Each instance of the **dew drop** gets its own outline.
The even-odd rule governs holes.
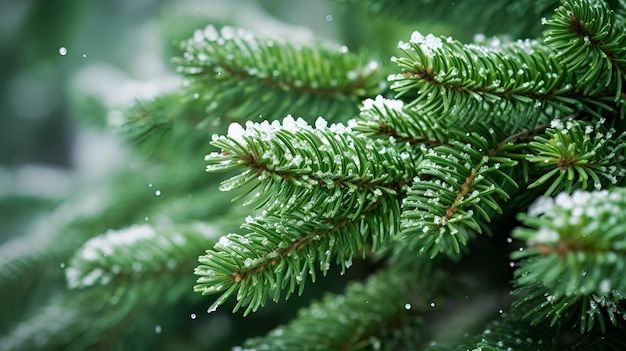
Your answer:
[[[65,268],[65,263],[63,262],[61,263],[60,264],[60,268]]]
[[[82,57],[85,58],[88,56],[85,54],[83,54]]]
[[[60,55],[65,56],[67,53],[67,48],[65,47],[60,47],[58,52],[59,52]]]
[[[197,316],[195,313],[192,313],[190,316],[191,319],[194,320],[198,317]]]
[[[329,22],[333,21],[333,16],[330,14],[329,13],[326,17],[326,21],[330,21]]]
[[[432,303],[431,301],[430,306],[434,308],[436,304],[433,302]]]
[[[145,221],[148,221],[149,219],[148,215],[147,217],[146,215],[144,218]]]
[[[153,185],[154,184],[150,183],[149,182],[148,187],[152,187]]]
[[[412,308],[410,307],[412,307],[410,303],[406,303],[404,306],[405,309],[408,310]]]
[[[162,327],[160,325],[156,325],[154,328],[154,332],[157,334],[161,334],[162,330]]]
[[[161,195],[161,191],[160,190],[156,190],[155,193],[156,196],[160,196]]]

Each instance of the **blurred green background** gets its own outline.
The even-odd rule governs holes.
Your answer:
[[[308,40],[314,36],[332,38],[336,30],[327,6],[323,1],[170,1],[148,0],[126,1],[121,0],[99,1],[55,0],[51,1],[21,0],[0,1],[0,162],[4,167],[35,163],[68,168],[75,166],[73,151],[82,123],[100,127],[106,122],[104,108],[124,107],[136,98],[150,97],[165,89],[172,89],[174,78],[167,58],[177,53],[175,41],[187,38],[195,28],[204,27],[207,23],[232,24],[247,27],[265,35],[300,36],[300,40]],[[293,31],[286,19],[299,25],[298,30]],[[285,17],[281,21],[273,16]]]

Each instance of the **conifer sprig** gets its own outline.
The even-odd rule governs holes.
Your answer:
[[[223,151],[207,155],[208,171],[221,171],[244,168],[244,172],[222,183],[222,191],[248,187],[243,194],[259,189],[252,201],[264,204],[264,214],[255,218],[250,217],[241,227],[249,232],[244,235],[231,234],[224,237],[216,247],[200,259],[202,264],[195,272],[200,276],[196,290],[205,294],[222,293],[212,308],[216,308],[237,291],[238,307],[247,306],[246,314],[265,304],[268,291],[273,292],[273,299],[278,301],[282,290],[287,289],[287,297],[297,289],[302,292],[306,276],[311,275],[314,281],[317,264],[325,276],[333,257],[343,270],[356,254],[371,245],[375,251],[388,242],[398,226],[400,215],[400,193],[413,176],[412,160],[408,153],[384,140],[374,140],[351,133],[351,127],[340,124],[329,125],[319,117],[314,128],[301,119],[295,120],[289,115],[280,123],[250,123],[244,128],[236,124],[231,125],[228,136],[215,136],[213,143]]]
[[[10,302],[0,319],[0,350],[63,350],[156,348],[169,348],[176,331],[204,328],[195,314],[202,298],[189,289],[215,298],[210,313],[231,298],[235,309],[249,315],[269,302],[300,294],[320,277],[345,272],[359,259],[371,260],[353,273],[369,277],[304,308],[294,320],[262,337],[242,342],[240,329],[219,336],[244,345],[235,349],[280,350],[329,350],[396,349],[521,351],[540,350],[626,350],[626,258],[626,68],[626,1],[580,0],[459,1],[337,0],[379,14],[415,21],[443,19],[456,22],[445,30],[465,29],[459,33],[467,44],[445,37],[413,33],[407,43],[400,42],[396,73],[387,77],[397,96],[390,96],[377,62],[344,46],[261,39],[240,28],[207,26],[181,44],[181,55],[173,61],[184,81],[163,95],[129,109],[123,129],[151,155],[148,160],[127,159],[128,173],[102,175],[107,184],[85,193],[87,202],[70,200],[47,216],[40,209],[8,224],[25,228],[22,233],[0,236],[0,299]],[[372,49],[388,47],[388,35],[401,28],[384,19],[363,20],[355,7],[349,17],[350,42]],[[428,343],[446,313],[455,317],[449,329],[482,330],[458,342]],[[205,156],[209,172],[228,171],[224,177],[202,175],[199,154],[209,132],[218,151]],[[206,316],[208,324],[241,323],[240,316],[225,317],[222,313]],[[470,305],[471,329],[454,325],[466,311],[455,304]],[[505,299],[491,304],[469,303],[510,293],[516,301]],[[524,227],[511,231],[509,220],[516,216]],[[481,317],[501,315],[483,328]],[[244,200],[244,206],[227,205],[231,197]]]
[[[596,95],[607,90],[613,90],[614,99],[618,100],[624,91],[622,87],[626,74],[626,28],[623,22],[616,21],[614,12],[606,1],[577,0],[566,2],[556,10],[552,18],[542,20],[548,29],[545,39],[546,43],[558,50],[557,59],[569,69],[576,70],[579,82],[584,88],[585,94]]]
[[[389,334],[394,334],[395,339],[403,338],[410,340],[409,344],[417,345],[422,342],[420,333],[416,333],[413,328],[419,327],[420,314],[427,310],[434,293],[441,283],[439,278],[426,283],[424,277],[428,275],[428,262],[424,262],[425,266],[418,268],[423,275],[415,275],[411,268],[398,271],[398,267],[382,270],[371,276],[364,282],[352,282],[342,295],[328,295],[324,298],[299,311],[297,317],[288,324],[274,329],[265,336],[248,340],[245,344],[245,348],[263,350],[290,350],[315,351],[378,348],[386,349],[394,344],[388,340]],[[329,323],[337,327],[328,329]]]
[[[515,166],[518,162],[498,154],[505,153],[513,144],[499,145],[498,134],[492,129],[482,133],[476,131],[457,136],[458,140],[450,141],[450,145],[441,145],[424,151],[424,156],[418,167],[418,177],[411,185],[403,202],[402,225],[402,236],[409,239],[410,246],[433,257],[440,253],[458,254],[474,232],[480,233],[482,224],[490,221],[491,212],[501,213],[500,202],[510,198],[506,190],[509,186],[516,187],[517,183],[504,172],[508,168]]]
[[[570,193],[575,189],[585,190],[592,185],[596,190],[623,184],[626,173],[624,162],[626,155],[626,133],[615,136],[616,132],[613,128],[606,130],[602,125],[605,121],[601,119],[595,126],[588,122],[569,119],[564,123],[559,120],[552,121],[550,128],[545,131],[545,135],[537,136],[528,145],[531,152],[526,159],[531,163],[535,163],[542,176],[531,184],[528,188],[535,188],[541,186],[547,186],[546,195],[554,195],[562,191]]]
[[[397,141],[417,145],[423,144],[429,146],[433,146],[444,144],[448,139],[448,129],[445,120],[435,118],[417,109],[413,109],[406,106],[402,100],[392,99],[387,99],[379,95],[374,99],[366,99],[363,103],[359,117],[356,120],[357,124],[352,128],[366,136],[378,138],[391,138]]]
[[[374,95],[382,90],[381,72],[377,62],[349,52],[346,46],[336,47],[319,44],[308,45],[289,43],[271,39],[258,39],[250,32],[243,29],[226,26],[219,30],[210,24],[204,29],[195,31],[192,38],[182,43],[183,56],[174,60],[179,72],[189,78],[185,89],[190,99],[200,99],[206,103],[207,123],[219,117],[229,121],[243,121],[259,116],[267,119],[278,118],[291,114],[311,119],[321,115],[331,120],[356,114],[359,99]]]
[[[75,351],[83,350],[90,347],[107,346],[114,343],[115,335],[120,333],[113,325],[123,326],[123,319],[136,301],[131,301],[123,306],[118,305],[113,308],[106,306],[111,312],[100,316],[96,323],[85,323],[85,313],[101,314],[100,294],[67,294],[64,296],[55,298],[48,301],[38,308],[35,314],[13,324],[11,334],[0,336],[0,350],[27,350],[52,349]]]
[[[187,101],[185,93],[177,92],[161,95],[149,101],[141,101],[125,111],[122,131],[129,140],[133,141],[139,149],[154,158],[158,157],[166,162],[174,155],[186,153],[199,147],[206,142],[206,121],[205,104],[197,100]]]
[[[136,225],[118,230],[112,230],[86,241],[63,267],[66,283],[69,290],[48,299],[31,314],[12,323],[10,333],[0,336],[0,350],[28,350],[48,348],[76,351],[93,348],[108,349],[113,345],[123,343],[128,333],[140,333],[148,340],[155,332],[154,317],[165,311],[178,301],[189,297],[189,285],[193,283],[193,278],[187,274],[194,264],[198,248],[215,243],[217,230],[205,224],[196,223],[185,226],[181,226],[171,231],[147,225]],[[94,323],[85,323],[85,317],[89,315],[99,315]]]
[[[417,158],[402,146],[398,146],[385,140],[373,140],[351,132],[351,125],[333,124],[329,126],[323,118],[318,118],[313,128],[300,118],[296,120],[289,115],[283,120],[282,125],[278,122],[248,123],[245,129],[236,123],[230,126],[228,136],[214,136],[213,144],[223,151],[209,154],[204,159],[209,162],[207,170],[212,172],[243,168],[242,173],[223,182],[220,189],[226,191],[239,188],[245,189],[240,197],[257,189],[259,190],[250,201],[258,202],[268,211],[287,212],[297,208],[307,211],[314,209],[324,217],[349,216],[355,218],[361,214],[354,206],[360,207],[384,194],[396,195],[414,176],[414,166]]]
[[[464,45],[451,38],[436,37],[430,34],[425,37],[418,32],[414,32],[409,43],[401,42],[397,45],[406,56],[393,59],[404,73],[388,77],[393,82],[392,88],[402,95],[410,91],[416,91],[418,95],[409,105],[421,111],[457,124],[469,124],[487,118],[495,123],[504,124],[509,132],[518,132],[520,128],[538,124],[555,117],[573,113],[577,103],[573,96],[577,88],[571,74],[554,59],[554,51],[550,48],[533,41],[521,41],[496,47],[473,45]],[[511,114],[517,115],[515,121],[508,118]]]
[[[84,289],[112,284],[119,286],[130,284],[132,281],[167,274],[179,275],[187,269],[191,269],[182,263],[188,262],[188,255],[196,253],[198,246],[202,246],[216,242],[218,237],[216,228],[203,224],[197,223],[174,229],[164,230],[167,225],[162,224],[160,230],[146,224],[133,226],[119,230],[110,230],[106,233],[94,237],[83,244],[68,263],[65,272],[67,284],[70,289]],[[125,259],[131,255],[135,258],[131,261]]]
[[[605,190],[593,192],[576,191],[571,195],[562,192],[554,198],[542,197],[529,209],[528,214],[521,214],[520,218],[527,228],[518,228],[511,235],[526,242],[527,248],[512,253],[512,258],[522,260],[515,272],[515,292],[520,298],[517,304],[526,310],[525,316],[535,323],[549,317],[553,325],[561,316],[572,308],[578,308],[580,331],[588,332],[598,323],[603,331],[605,315],[614,325],[626,315],[623,301],[626,294],[626,283],[623,278],[626,270],[626,252],[625,207],[626,191],[622,188],[614,188],[609,192]]]
[[[400,209],[397,201],[386,194],[366,207],[357,218],[343,218],[325,219],[311,218],[308,213],[296,211],[280,215],[271,215],[249,218],[242,228],[248,230],[246,235],[229,234],[221,238],[214,248],[199,258],[201,265],[196,268],[195,274],[199,276],[194,290],[206,295],[218,293],[222,293],[208,310],[214,311],[236,292],[237,303],[234,311],[246,306],[244,316],[264,305],[270,295],[275,302],[280,299],[282,291],[286,290],[286,298],[296,291],[301,294],[309,275],[314,283],[317,269],[326,275],[333,259],[344,270],[352,265],[352,259],[359,253],[365,254],[365,245],[372,245],[374,250],[384,246],[390,240],[389,233],[399,221]]]

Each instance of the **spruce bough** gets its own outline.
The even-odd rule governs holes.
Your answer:
[[[261,213],[241,226],[242,234],[229,234],[199,259],[197,292],[219,295],[210,312],[232,297],[248,313],[264,305],[268,298],[278,302],[283,294],[302,293],[307,280],[315,281],[319,273],[326,276],[330,264],[338,264],[343,272],[355,257],[375,255],[386,264],[368,283],[387,285],[397,265],[408,264],[402,270],[435,265],[432,261],[443,255],[453,263],[473,254],[468,245],[486,231],[492,238],[507,235],[490,224],[499,217],[517,214],[522,225],[511,234],[523,244],[510,255],[516,268],[512,279],[514,303],[501,318],[503,327],[521,315],[525,334],[543,334],[546,326],[555,332],[518,346],[512,337],[480,342],[495,350],[541,344],[562,345],[568,342],[557,332],[563,328],[579,330],[581,341],[587,333],[605,334],[607,322],[620,329],[623,325],[623,284],[626,230],[623,187],[625,170],[624,93],[626,38],[623,16],[617,15],[604,1],[565,1],[550,18],[541,19],[547,29],[543,41],[515,41],[496,46],[463,44],[451,38],[413,33],[409,41],[397,44],[403,55],[392,58],[401,71],[388,77],[394,96],[369,98],[362,102],[360,114],[344,123],[329,123],[321,116],[313,124],[288,116],[282,121],[230,125],[227,135],[214,136],[212,144],[221,150],[206,156],[208,172],[239,170],[239,174],[221,183],[222,190],[239,190]],[[318,348],[305,325],[319,306],[315,304],[286,326],[290,331],[283,338],[273,334],[249,342],[249,347],[272,344],[266,349],[290,349],[285,342],[295,340],[301,349],[341,349],[344,336],[337,336],[333,347]],[[396,317],[409,324],[400,299],[380,301],[380,311],[397,311]],[[378,341],[375,330],[350,331],[351,338]],[[362,311],[368,307],[350,305],[324,308],[327,315],[333,309]],[[437,269],[412,276],[415,281],[426,281]],[[418,295],[426,289],[419,286],[406,286],[408,295]],[[362,318],[377,318],[381,329],[389,323],[383,314]],[[339,317],[334,310],[327,323],[336,327]],[[349,292],[335,299],[354,299]],[[415,307],[426,310],[427,299]]]
[[[123,129],[141,159],[92,192],[66,200],[26,237],[9,240],[0,247],[1,297],[15,301],[7,310],[17,321],[0,316],[0,350],[147,348],[152,340],[178,327],[167,319],[190,306],[207,308],[209,316],[191,315],[208,321],[232,308],[235,316],[249,316],[296,302],[296,296],[351,275],[356,268],[360,277],[299,309],[296,316],[265,334],[242,339],[238,329],[236,350],[572,350],[626,350],[625,331],[626,261],[626,2],[579,0],[503,3],[461,1],[443,5],[433,1],[337,0],[338,5],[394,20],[431,13],[448,20],[479,10],[511,16],[522,9],[538,17],[518,25],[490,15],[479,28],[501,35],[471,43],[440,35],[407,31],[394,56],[380,61],[346,46],[323,43],[297,43],[258,37],[245,29],[208,25],[180,44],[181,54],[172,61],[185,82],[176,90],[127,109]],[[38,305],[11,291],[50,292]],[[96,206],[84,206],[87,197],[100,199]],[[42,267],[53,267],[50,274],[38,274]],[[89,323],[83,322],[84,316],[98,316]]]

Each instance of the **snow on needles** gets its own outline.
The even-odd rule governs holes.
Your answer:
[[[315,122],[314,127],[310,126],[303,118],[299,117],[296,120],[292,115],[288,115],[283,119],[282,123],[277,120],[270,122],[266,120],[260,123],[250,121],[246,122],[245,127],[236,122],[230,123],[226,136],[231,139],[243,145],[247,145],[245,137],[255,137],[261,135],[268,137],[274,134],[280,130],[285,130],[290,132],[323,130],[328,129],[332,132],[341,134],[350,132],[353,122],[349,122],[347,126],[340,123],[334,123],[329,126],[327,121],[323,117],[319,116]],[[221,137],[214,134],[213,141]]]
[[[405,50],[410,50],[415,46],[410,44],[415,44],[428,56],[432,56],[432,53],[437,50],[443,46],[442,40],[432,34],[428,34],[425,38],[420,32],[414,31],[411,36],[410,42],[408,43],[401,41],[398,44],[398,48]]]
[[[396,111],[402,111],[404,107],[404,102],[401,100],[391,99],[387,99],[380,95],[379,95],[374,99],[369,98],[363,101],[363,109],[366,110],[374,108],[383,111],[387,110]]]
[[[588,235],[602,236],[607,227],[617,222],[615,214],[620,213],[620,204],[624,201],[621,193],[610,193],[606,190],[587,192],[578,190],[570,194],[561,191],[555,198],[545,196],[538,199],[528,208],[528,215],[535,217],[545,217],[551,225],[550,227],[541,227],[529,241],[535,243],[553,243],[572,233],[578,233],[583,236]],[[591,225],[594,218],[609,218],[603,226]],[[575,226],[578,230],[572,230]]]
[[[83,246],[79,253],[78,259],[87,262],[93,262],[105,258],[114,254],[116,249],[120,247],[125,247],[142,240],[147,240],[152,239],[157,235],[152,226],[145,225],[135,225],[122,230],[111,230],[104,234],[95,237],[87,241]],[[99,268],[92,269],[88,272],[84,272],[78,267],[71,266],[67,268],[65,272],[68,285],[71,289],[83,286],[91,286],[97,282],[106,284],[111,277],[103,269]]]

